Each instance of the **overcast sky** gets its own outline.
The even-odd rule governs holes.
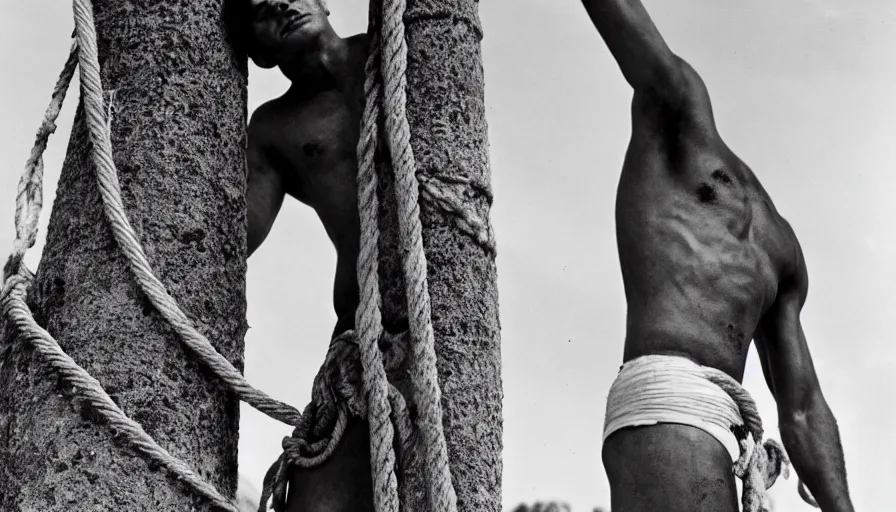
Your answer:
[[[646,0],[646,6],[671,47],[700,71],[712,96],[719,129],[731,148],[754,170],[802,241],[810,273],[810,293],[802,318],[823,389],[840,425],[855,505],[860,510],[881,511],[892,507],[896,388],[889,377],[896,360],[892,322],[896,296],[889,291],[896,280],[896,179],[893,164],[896,160],[896,61],[896,3],[891,0]],[[614,194],[630,130],[628,87],[577,0],[489,0],[481,5],[487,108],[495,200],[492,217],[497,232],[504,374],[504,504],[551,499],[568,500],[576,511],[609,504],[608,487],[599,454],[606,393],[620,364],[624,329],[624,299],[616,254],[613,218]],[[307,402],[335,320],[330,298],[336,257],[313,211],[291,200],[284,207],[267,242],[249,261],[246,377],[258,387],[301,408]],[[72,23],[69,2],[16,2],[0,18],[0,102],[0,220],[0,249],[11,247],[15,187],[55,81],[68,52]],[[289,429],[243,406],[240,453],[241,471],[258,485]],[[73,117],[76,95],[72,92],[46,157],[47,199],[41,228],[43,236]],[[366,29],[366,1],[330,0],[332,24],[345,37]],[[758,402],[770,436],[778,437],[775,406],[752,355],[744,382]],[[250,110],[285,91],[288,83],[276,72],[252,68],[249,89]],[[795,479],[779,482],[771,492],[779,511],[811,510],[797,496]],[[39,254],[34,250],[27,262],[36,269]]]

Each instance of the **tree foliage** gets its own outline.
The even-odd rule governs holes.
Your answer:
[[[567,503],[561,502],[537,502],[531,505],[525,504],[520,504],[511,511],[513,512],[571,512],[571,508]],[[592,512],[610,512],[609,509],[601,507],[595,507]]]

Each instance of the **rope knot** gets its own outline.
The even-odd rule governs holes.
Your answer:
[[[18,300],[25,301],[28,289],[33,279],[33,274],[25,265],[20,262],[16,271],[6,277],[0,292],[0,303],[5,309],[11,301],[18,299]]]
[[[770,439],[762,441],[764,431],[761,419],[756,405],[748,391],[742,387],[740,383],[725,373],[716,369],[706,367],[704,370],[706,378],[717,385],[729,395],[735,403],[743,419],[743,425],[732,426],[732,430],[737,438],[740,449],[740,456],[733,466],[733,471],[743,482],[743,490],[742,503],[744,512],[764,512],[769,510],[770,503],[766,492],[776,481],[779,475],[783,475],[785,479],[789,477],[789,459],[782,445],[777,441]],[[799,484],[799,494],[806,503],[817,508],[817,505],[801,480]]]
[[[478,194],[485,197],[488,204],[492,203],[492,195],[490,189],[486,186],[480,185],[470,178],[465,176],[450,176],[418,171],[416,175],[422,195],[433,204],[454,217],[458,228],[476,241],[493,259],[496,255],[497,251],[494,231],[487,217],[480,214],[467,200]]]
[[[789,478],[789,459],[780,443],[771,439],[766,440],[761,446],[757,443],[752,433],[748,433],[746,437],[739,440],[741,455],[733,467],[734,472],[743,482],[743,511],[748,512],[759,512],[769,510],[770,504],[766,491],[775,483],[778,477],[782,475],[785,479]]]
[[[271,507],[278,512],[285,510],[288,487],[289,468],[293,466],[306,469],[317,467],[330,457],[343,437],[350,417],[367,417],[367,402],[363,392],[362,371],[358,342],[354,330],[347,330],[332,339],[324,362],[314,380],[311,401],[301,415],[301,419],[290,436],[284,437],[282,443],[283,453],[269,469],[265,476],[259,511],[264,511],[271,499]],[[387,372],[397,371],[403,366],[408,349],[408,332],[396,334],[384,332],[378,342]],[[392,386],[389,396],[399,427],[399,436],[403,446],[414,441],[403,399],[398,391]]]

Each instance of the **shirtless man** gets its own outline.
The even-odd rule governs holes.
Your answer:
[[[357,175],[356,149],[359,135],[359,124],[364,105],[363,88],[367,46],[366,33],[344,39],[336,35],[327,18],[328,14],[322,0],[250,0],[253,10],[254,45],[249,48],[249,55],[260,68],[277,67],[293,83],[285,94],[260,106],[253,114],[249,123],[247,158],[249,172],[247,191],[248,224],[248,254],[253,254],[267,237],[284,199],[288,195],[313,208],[318,215],[338,254],[333,297],[337,319],[334,335],[352,328],[358,297],[356,265],[360,236],[356,181]]]
[[[796,236],[747,165],[728,148],[717,131],[707,90],[698,73],[669,49],[639,0],[583,0],[584,7],[632,88],[632,133],[619,185],[616,208],[617,238],[627,304],[627,328],[622,369],[610,392],[602,457],[609,479],[613,512],[650,511],[738,511],[729,425],[734,402],[721,390],[701,377],[701,366],[719,369],[741,382],[751,339],[755,339],[765,378],[777,402],[782,440],[800,479],[807,485],[823,511],[852,511],[837,424],[821,392],[800,322],[800,312],[807,296],[807,269]]]
[[[341,39],[330,25],[324,0],[230,0],[238,3],[236,17],[238,44],[242,44],[252,60],[261,68],[277,68],[293,83],[285,94],[260,106],[252,115],[248,129],[247,167],[248,255],[253,254],[268,235],[284,199],[288,195],[313,208],[322,222],[338,256],[333,296],[337,318],[334,336],[353,328],[355,310],[359,300],[356,270],[360,233],[356,182],[358,165],[356,155],[360,121],[364,105],[363,89],[368,43],[366,33]],[[288,504],[290,512],[340,512],[373,510],[367,426],[354,418],[334,455],[323,465],[312,470],[294,470],[290,478]]]

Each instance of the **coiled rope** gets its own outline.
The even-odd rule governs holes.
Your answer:
[[[774,484],[780,474],[785,478],[789,477],[789,458],[780,443],[772,439],[763,440],[764,430],[757,406],[748,391],[726,373],[713,368],[703,367],[705,377],[718,386],[730,396],[737,405],[744,422],[743,428],[747,431],[738,437],[740,456],[733,466],[734,473],[743,481],[742,502],[743,512],[762,512],[769,509],[769,502],[766,491]],[[799,480],[798,489],[800,495],[806,503],[818,509],[818,505],[803,483]]]

